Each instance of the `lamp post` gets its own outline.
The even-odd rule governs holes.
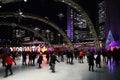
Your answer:
[[[59,13],[57,16],[59,17],[61,26],[64,26],[62,24],[62,20],[64,16],[64,14],[63,13]],[[60,38],[61,34],[59,32],[58,34],[58,44],[60,44]]]
[[[50,31],[48,28],[46,31],[46,34],[47,32],[46,36],[48,39],[49,41],[50,39],[50,35],[49,37],[50,33],[49,35]]]
[[[35,27],[34,30],[39,33],[40,32],[40,28],[39,27]],[[34,37],[38,37],[38,35],[34,34]]]
[[[60,44],[60,38],[61,34],[59,32],[58,37],[58,44]]]
[[[18,11],[19,16],[18,19],[18,24],[20,24],[20,20],[22,19],[22,15],[23,13],[20,8]]]
[[[64,17],[63,13],[59,13],[58,16],[60,19],[60,20]]]

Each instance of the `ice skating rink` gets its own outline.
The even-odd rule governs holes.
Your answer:
[[[120,66],[117,66],[117,67],[113,64],[109,65],[111,64],[103,64],[102,62],[102,68],[96,68],[95,66],[95,71],[89,71],[88,68],[88,64],[85,58],[84,63],[78,63],[78,61],[76,60],[74,60],[74,64],[67,64],[66,61],[64,62],[57,63],[56,61],[56,70],[55,68],[56,72],[54,73],[53,74],[49,68],[49,65],[44,63],[42,64],[42,68],[40,69],[38,69],[38,65],[37,64],[34,66],[26,66],[21,64],[21,61],[17,60],[17,66],[13,65],[13,70],[14,74],[5,78],[3,77],[5,73],[4,72],[4,66],[3,68],[1,63],[0,66],[0,80],[120,80]]]

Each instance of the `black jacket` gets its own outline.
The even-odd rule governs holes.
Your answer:
[[[57,59],[58,58],[54,55],[51,55],[50,62],[51,63],[55,64],[56,61],[59,62]]]

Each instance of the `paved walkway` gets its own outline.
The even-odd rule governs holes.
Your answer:
[[[69,64],[65,64],[67,63],[65,62],[56,63],[56,73],[51,73],[51,71],[49,69],[49,65],[47,64],[42,64],[42,69],[38,69],[37,67],[37,63],[35,66],[23,66],[21,65],[21,61],[17,61],[17,65],[12,67],[14,68],[13,69],[14,75],[10,76],[6,78],[2,77],[4,76],[4,68],[1,67],[1,63],[0,66],[0,80],[120,80],[120,66],[116,67],[115,65],[112,64],[112,65],[107,64],[109,65],[102,64],[102,68],[96,68],[95,66],[95,70],[94,72],[90,71],[88,71],[88,64],[86,60],[86,58],[84,62],[85,63],[78,63],[78,61],[76,60],[74,60],[74,64],[73,65]]]

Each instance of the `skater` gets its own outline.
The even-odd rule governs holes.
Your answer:
[[[16,63],[14,59],[12,58],[10,54],[9,53],[5,60],[5,76],[3,77],[8,77],[8,69],[10,71],[10,75],[13,75],[12,67],[12,63],[13,61],[16,66]]]
[[[101,67],[101,55],[100,57],[101,52],[99,50],[97,53],[97,56],[95,60],[96,62],[96,67],[102,68]]]
[[[81,49],[79,53],[79,57],[78,62],[81,63],[85,63],[83,61],[84,53],[82,49]]]
[[[50,61],[50,68],[54,74],[55,71],[55,63],[56,61],[59,62],[57,59],[57,58],[54,52],[51,54]]]
[[[91,71],[91,67],[93,72],[94,70],[94,63],[95,57],[94,59],[94,55],[91,51],[91,55],[90,55],[88,60],[90,61],[88,61],[89,65],[89,71]]]
[[[40,53],[39,57],[37,61],[37,62],[39,65],[38,69],[39,68],[41,68],[41,66],[43,58],[42,53]]]

